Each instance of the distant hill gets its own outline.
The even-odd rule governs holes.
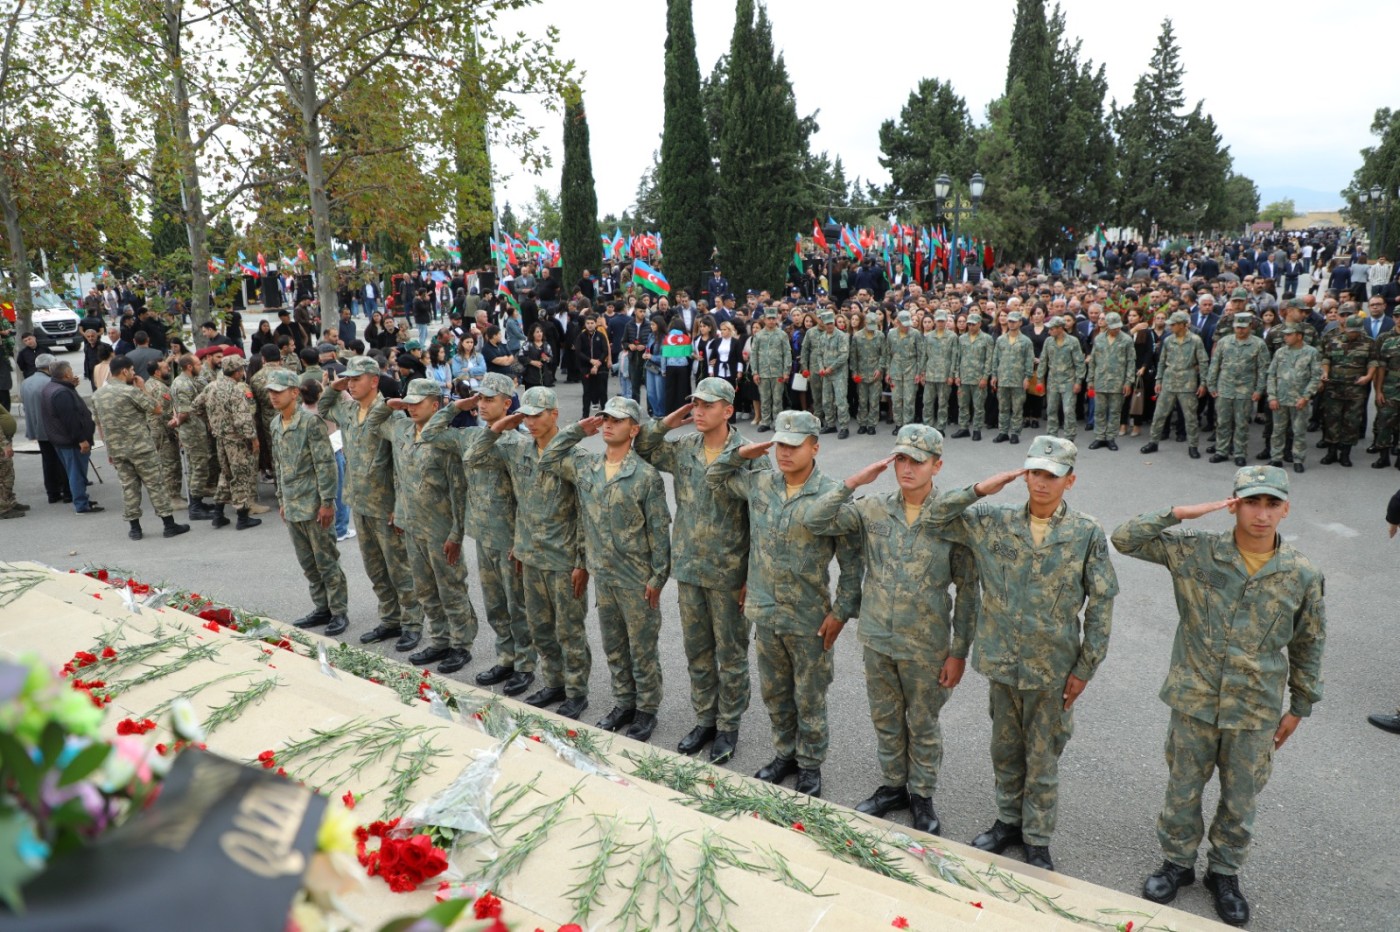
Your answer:
[[[1281,187],[1260,187],[1260,207],[1284,199],[1292,199],[1297,210],[1304,212],[1319,211],[1335,211],[1343,205],[1343,199],[1338,191],[1327,191],[1302,187],[1285,186]]]

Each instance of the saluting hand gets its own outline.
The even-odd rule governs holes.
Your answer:
[[[1011,482],[1025,475],[1027,470],[1022,468],[1014,470],[1003,472],[982,480],[974,485],[973,490],[981,497],[993,495],[1001,491]]]
[[[775,441],[765,441],[746,444],[738,448],[738,454],[742,459],[753,460],[760,458],[768,453],[769,449],[773,446]]]
[[[453,405],[457,410],[465,412],[472,411],[478,407],[481,397],[480,395],[473,395],[456,400]]]
[[[894,455],[892,454],[863,468],[848,478],[845,482],[847,488],[853,490],[870,483],[884,473],[894,460]]]
[[[583,432],[585,436],[594,436],[599,432],[603,423],[603,417],[599,414],[578,421],[578,426]]]
[[[1214,502],[1192,505],[1176,506],[1173,510],[1174,516],[1183,521],[1196,519],[1212,512],[1231,507],[1238,503],[1239,499],[1234,497]]]
[[[343,375],[338,377],[330,383],[330,388],[335,391],[344,391],[348,386],[349,378]]]
[[[525,416],[522,412],[518,411],[507,415],[499,419],[490,425],[490,429],[495,433],[501,434],[514,430],[520,426],[523,422]]]
[[[694,407],[693,403],[687,402],[663,418],[661,422],[667,430],[672,430],[681,426],[691,419],[691,413]]]
[[[403,398],[390,398],[385,400],[386,405],[393,410],[398,411],[405,411],[410,407]]]

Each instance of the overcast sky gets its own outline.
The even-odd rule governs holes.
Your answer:
[[[1334,209],[1360,160],[1359,150],[1375,141],[1368,131],[1376,108],[1400,100],[1400,84],[1388,55],[1375,50],[1384,18],[1370,5],[1259,4],[1182,0],[1166,5],[1063,0],[1069,34],[1083,38],[1082,57],[1105,63],[1110,97],[1125,103],[1152,53],[1163,16],[1169,8],[1181,51],[1188,108],[1203,97],[1234,157],[1235,170],[1254,179],[1266,197],[1294,194],[1301,209]],[[906,0],[861,0],[855,4],[768,0],[776,46],[784,52],[800,115],[820,110],[813,148],[842,156],[848,176],[889,181],[879,163],[878,126],[896,115],[921,77],[950,80],[980,124],[987,104],[1003,91],[1015,1],[910,3]],[[562,32],[560,52],[583,69],[600,214],[619,213],[633,204],[638,180],[661,143],[665,0],[543,0],[526,12],[503,18],[503,25],[537,31],[539,23],[554,23]],[[554,166],[538,177],[527,174],[509,150],[494,151],[498,173],[510,175],[497,188],[498,202],[527,203],[536,184],[557,190],[562,157],[560,119],[538,111]],[[697,50],[702,79],[727,49],[736,15],[733,0],[694,0]],[[1334,59],[1344,49],[1345,65]]]

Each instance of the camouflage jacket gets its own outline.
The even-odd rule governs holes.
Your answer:
[[[1188,331],[1184,340],[1178,340],[1174,334],[1166,334],[1161,341],[1155,381],[1161,385],[1163,391],[1177,393],[1196,392],[1208,370],[1209,360],[1200,337]]]
[[[463,519],[464,531],[483,546],[496,551],[509,551],[514,545],[516,521],[517,500],[509,471],[499,457],[493,457],[484,465],[473,467],[466,465],[466,456],[475,436],[484,431],[483,427],[452,428],[451,423],[458,412],[448,405],[432,417],[421,433],[421,440],[446,446],[462,458],[467,481],[466,514]]]
[[[1176,711],[1224,729],[1273,729],[1280,720],[1286,682],[1289,692],[1288,712],[1305,717],[1322,697],[1321,665],[1325,639],[1325,577],[1308,559],[1278,538],[1276,555],[1254,576],[1249,575],[1231,531],[1172,530],[1180,522],[1169,509],[1132,518],[1113,531],[1113,545],[1125,555],[1161,565],[1170,571],[1179,618],[1173,643],[1170,668],[1159,697]]]
[[[1381,385],[1387,396],[1387,401],[1391,400],[1390,395],[1400,392],[1400,331],[1392,330],[1376,341],[1370,365],[1373,370],[1379,370],[1378,380],[1377,384]],[[1400,402],[1400,396],[1393,399]]]
[[[1133,339],[1121,331],[1111,342],[1107,333],[1101,334],[1095,339],[1090,357],[1088,361],[1086,387],[1097,392],[1121,393],[1124,387],[1134,384],[1136,377],[1136,357]]]
[[[932,528],[906,522],[902,495],[898,490],[853,501],[853,492],[841,483],[819,496],[803,521],[815,533],[835,531],[855,535],[861,545],[864,574],[861,590],[858,636],[862,644],[889,657],[904,660],[925,660],[939,665],[948,656],[967,658],[978,616],[978,573],[971,551]],[[956,590],[955,608],[949,594],[950,583]],[[927,501],[935,501],[936,489]]]
[[[911,328],[906,335],[901,336],[897,327],[887,333],[886,342],[886,374],[890,377],[911,380],[923,373],[923,340],[921,334]]]
[[[1281,404],[1295,404],[1300,400],[1313,398],[1321,386],[1321,362],[1319,352],[1313,347],[1304,345],[1295,349],[1285,346],[1272,358],[1267,374],[1267,395]]]
[[[1027,505],[979,503],[972,485],[944,495],[921,512],[919,523],[942,528],[974,553],[983,592],[975,638],[974,667],[989,679],[1025,690],[1060,689],[1070,674],[1084,680],[1090,680],[1106,655],[1111,628],[1113,600],[1119,591],[1104,532],[1092,517],[1069,509],[1064,502],[1050,520],[1050,527],[1039,548],[1033,542]]]
[[[1282,324],[1273,326],[1263,338],[1272,357],[1285,345]],[[1318,331],[1309,323],[1303,322],[1304,344],[1313,347],[1317,347],[1319,343]]]
[[[290,422],[279,415],[269,427],[269,436],[277,480],[277,499],[286,521],[291,522],[314,520],[319,507],[334,507],[339,479],[337,464],[325,425],[320,418],[297,404]]]
[[[251,440],[256,438],[253,394],[246,384],[227,377],[219,377],[207,385],[196,398],[193,404],[193,411],[203,414],[211,432],[217,438],[223,440]]]
[[[1018,334],[1013,342],[1008,334],[1004,334],[997,338],[994,346],[992,370],[1000,388],[1022,388],[1025,380],[1031,378],[1035,370],[1034,350],[1030,339],[1022,334]]]
[[[755,333],[750,338],[748,345],[750,355],[749,362],[749,373],[762,378],[778,378],[787,376],[791,373],[792,355],[791,344],[786,334],[780,329],[769,331],[765,329]]]
[[[453,450],[423,440],[418,434],[417,425],[405,415],[394,412],[379,425],[380,436],[391,442],[396,488],[394,525],[437,546],[447,542],[461,543],[463,536],[462,520],[466,510],[466,482],[460,458]]]
[[[1267,374],[1270,362],[1267,350],[1262,339],[1251,335],[1242,341],[1232,336],[1215,341],[1206,382],[1208,391],[1227,399],[1248,399],[1257,393],[1261,394],[1267,389]]]
[[[847,334],[839,330],[834,330],[829,335],[823,329],[815,329],[807,333],[803,340],[802,351],[804,362],[803,368],[807,369],[814,375],[824,369],[830,369],[833,375],[846,371],[849,361],[849,339]]]
[[[513,551],[517,560],[536,569],[565,572],[585,567],[584,545],[578,509],[578,496],[572,484],[540,468],[541,455],[532,437],[515,432],[498,434],[486,428],[468,438],[461,463],[472,471],[493,466],[504,466],[510,475],[517,502]]]
[[[317,410],[320,416],[336,423],[341,432],[345,469],[342,497],[345,504],[352,512],[372,518],[387,519],[395,513],[395,490],[392,447],[381,431],[381,426],[394,413],[381,399],[377,399],[362,420],[358,402],[341,392],[334,391],[327,387],[318,401]]]
[[[538,461],[541,471],[561,477],[577,489],[589,574],[599,583],[628,589],[663,588],[671,569],[670,516],[664,484],[659,473],[630,449],[612,479],[606,477],[603,452],[582,451],[575,448],[586,434],[576,423],[559,431]]]
[[[257,408],[258,415],[262,420],[265,426],[269,426],[273,417],[277,412],[273,406],[266,386],[268,374],[272,371],[271,367],[265,365],[247,379],[247,384],[253,393]],[[322,398],[334,394],[328,389],[322,393]]]
[[[148,419],[155,406],[150,396],[138,388],[115,379],[110,379],[91,396],[91,406],[94,419],[102,427],[102,435],[112,458],[132,459],[155,456],[155,448]]]
[[[994,338],[984,333],[979,333],[974,341],[969,332],[958,336],[957,377],[964,384],[974,385],[982,380],[991,378],[993,371],[992,364],[993,358]]]
[[[927,382],[944,382],[957,374],[959,356],[959,338],[952,330],[946,330],[941,338],[935,330],[923,335],[923,373]]]
[[[1343,331],[1328,342],[1322,354],[1322,363],[1326,371],[1327,380],[1332,383],[1350,383],[1366,374],[1369,369],[1375,344],[1361,331]]]
[[[849,371],[851,375],[860,375],[863,380],[873,380],[878,372],[884,375],[887,368],[887,336],[879,331],[872,332],[862,329],[854,338],[850,338]]]
[[[784,474],[776,470],[745,470],[735,447],[707,467],[706,480],[712,490],[735,496],[746,502],[751,532],[745,615],[773,633],[815,635],[827,613],[844,622],[859,612],[861,563],[859,543],[852,534],[815,534],[805,526],[806,515],[818,496],[839,484],[815,468],[799,491],[787,499]],[[839,577],[834,606],[829,591],[829,570],[833,555],[839,564]]]
[[[1038,376],[1048,390],[1068,390],[1085,380],[1086,365],[1081,344],[1075,335],[1066,335],[1063,339],[1058,341],[1052,336],[1045,340],[1037,369]]]
[[[172,386],[152,376],[145,380],[143,389],[153,403],[148,422],[153,438],[157,440],[177,440],[178,436],[175,430],[167,426],[174,409]]]

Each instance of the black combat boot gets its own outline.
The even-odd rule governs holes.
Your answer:
[[[236,530],[241,530],[253,528],[261,525],[261,519],[250,517],[248,508],[237,509],[237,519]]]

